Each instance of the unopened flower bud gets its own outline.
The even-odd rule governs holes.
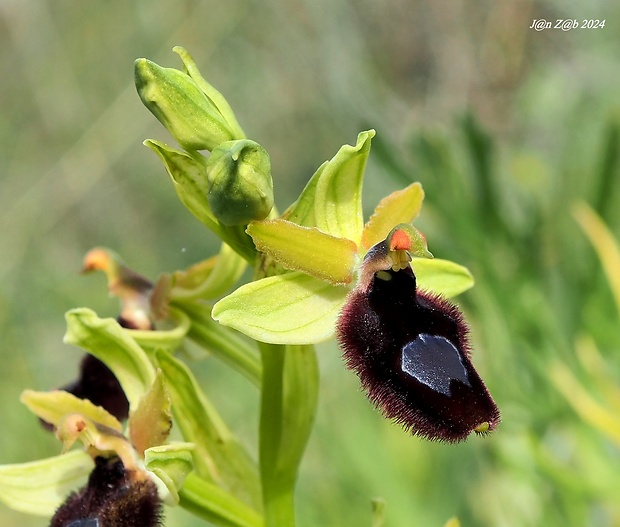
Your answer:
[[[244,139],[222,143],[213,151],[207,162],[207,177],[209,185],[209,189],[207,197],[213,213],[220,222],[225,225],[242,225],[247,224],[251,221],[264,219],[272,209],[274,201],[273,192],[273,185],[270,167],[270,159],[266,150],[254,141]]]
[[[144,58],[135,60],[135,83],[139,96],[144,104],[166,128],[178,143],[187,150],[212,150],[222,143],[238,137],[213,101],[202,91],[198,85],[188,74],[173,68],[164,68]]]

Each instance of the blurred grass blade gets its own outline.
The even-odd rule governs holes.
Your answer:
[[[593,398],[579,382],[570,370],[562,363],[557,361],[551,365],[550,372],[550,377],[555,386],[564,396],[582,419],[607,436],[620,447],[620,422],[617,414],[606,409]]]
[[[263,520],[259,513],[216,485],[192,473],[187,476],[179,492],[180,498],[180,505],[197,516],[219,527],[263,527]]]
[[[231,432],[198,385],[192,373],[186,365],[167,352],[157,351],[155,357],[166,379],[166,384],[171,400],[175,421],[183,436],[184,440],[195,444],[194,457],[195,470],[198,475],[215,483],[248,504],[255,506],[260,502],[260,492],[257,466],[237,439]]]
[[[70,492],[84,485],[94,465],[91,457],[82,450],[76,450],[65,454],[24,464],[0,465],[0,501],[15,510],[30,514],[51,517]]]
[[[314,347],[307,345],[291,345],[285,346],[260,343],[260,347],[263,360],[263,377],[261,407],[259,448],[263,501],[267,527],[291,527],[295,526],[294,503],[294,490],[299,464],[302,458],[314,421],[318,396],[318,367]]]
[[[383,527],[384,523],[385,515],[385,506],[386,504],[384,498],[376,498],[371,501],[372,511],[372,527]]]
[[[580,202],[573,207],[573,215],[592,244],[597,253],[602,265],[613,295],[619,315],[620,317],[620,246],[609,229],[600,218],[587,204]]]

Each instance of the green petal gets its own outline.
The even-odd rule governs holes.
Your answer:
[[[186,441],[194,443],[195,447],[193,459],[195,468],[198,475],[215,483],[250,504],[257,504],[260,500],[260,493],[257,467],[245,450],[228,428],[199,386],[191,372],[186,365],[170,354],[159,350],[156,354],[157,361],[166,379],[166,385],[170,394],[175,422]]]
[[[357,142],[355,146],[344,145],[328,163],[317,182],[316,187],[314,205],[314,213],[317,228],[331,235],[352,240],[356,245],[360,245],[363,227],[362,192],[363,178],[372,138],[375,134],[374,129],[358,134]]]
[[[172,300],[181,300],[201,298],[209,299],[221,296],[235,284],[244,271],[247,265],[246,261],[223,242],[219,254],[195,265],[184,271],[178,271],[173,274],[171,296]]]
[[[375,209],[373,214],[365,225],[362,238],[362,246],[367,250],[377,243],[385,239],[390,231],[397,225],[402,223],[409,224],[417,217],[421,209],[424,197],[424,193],[421,184],[416,182],[401,190],[392,193],[382,199]]]
[[[51,516],[66,498],[69,493],[85,485],[88,476],[94,465],[92,459],[86,452],[77,450],[65,454],[42,460],[26,463],[0,466],[0,500],[12,509],[34,515]]]
[[[337,318],[349,290],[345,287],[336,287],[300,272],[293,272],[282,275],[265,278],[245,285],[221,300],[214,306],[212,314],[214,319],[224,325],[232,327],[256,340],[278,344],[310,344],[323,341],[333,336]]]
[[[67,312],[65,316],[67,323],[67,330],[63,342],[81,347],[105,363],[114,373],[130,403],[130,409],[135,409],[142,395],[149,389],[155,378],[155,371],[145,352],[113,318],[100,319],[92,310],[85,308],[79,308]]]
[[[146,449],[164,444],[169,434],[172,426],[171,402],[161,371],[159,371],[153,384],[141,399],[137,408],[130,416],[129,421],[130,439],[137,452],[143,456]]]
[[[305,187],[300,196],[283,214],[282,218],[303,226],[320,228],[320,230],[336,237],[347,238],[359,245],[363,227],[363,215],[361,195],[364,172],[372,138],[375,134],[374,130],[359,133],[356,146],[344,145],[333,158],[320,166]]]
[[[357,251],[357,246],[350,240],[343,238],[338,238],[324,233],[314,228],[303,227],[289,221],[278,219],[268,221],[254,222],[249,225],[247,230],[259,251],[266,253],[285,268],[291,270],[298,270],[322,280],[326,280],[333,284],[345,284],[352,281]]]
[[[102,407],[94,405],[89,399],[81,399],[70,393],[61,390],[57,390],[46,392],[38,392],[31,390],[25,390],[20,397],[21,402],[25,404],[29,409],[32,412],[40,418],[56,427],[58,426],[63,416],[77,413],[87,417],[118,432],[122,432],[122,425],[117,419]]]
[[[474,283],[474,278],[467,268],[451,261],[439,259],[414,258],[411,264],[417,279],[418,286],[422,289],[442,294],[447,297],[454,297],[473,287]]]
[[[172,505],[178,504],[179,500],[179,491],[186,477],[193,469],[192,453],[195,446],[191,443],[172,443],[172,444],[153,447],[145,450],[144,455],[145,468],[156,475],[165,485],[169,493],[169,498],[168,503]]]
[[[150,351],[156,349],[164,349],[170,351],[176,350],[181,344],[190,329],[191,322],[188,316],[182,310],[171,308],[170,313],[171,318],[178,324],[170,330],[138,330],[124,329],[124,331],[144,349]]]

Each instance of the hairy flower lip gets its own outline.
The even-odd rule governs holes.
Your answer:
[[[387,239],[370,248],[361,267],[359,283],[350,294],[338,320],[337,335],[347,366],[356,372],[369,398],[385,417],[395,420],[412,433],[431,440],[457,442],[465,439],[473,432],[483,434],[494,430],[499,423],[500,417],[497,407],[471,362],[467,326],[459,309],[440,296],[418,290],[415,275],[409,264],[405,267],[394,266],[394,259],[400,264],[402,257],[398,252],[409,245],[399,229],[394,229]],[[392,243],[394,233],[398,233],[396,243]]]

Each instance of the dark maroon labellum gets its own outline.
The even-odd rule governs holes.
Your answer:
[[[65,502],[56,512],[50,523],[50,527],[161,527],[162,503],[154,483],[144,477],[136,477],[136,472],[126,471],[120,459],[97,457],[95,461],[95,467],[91,473],[86,487],[70,495]]]
[[[389,418],[396,420],[413,433],[431,440],[454,442],[463,440],[472,432],[487,432],[496,428],[500,419],[499,411],[483,382],[471,363],[467,338],[468,328],[459,309],[442,297],[417,290],[415,276],[410,266],[400,270],[386,269],[387,246],[382,242],[369,251],[362,268],[360,283],[349,297],[338,322],[338,338],[348,367],[356,371],[371,401]]]

